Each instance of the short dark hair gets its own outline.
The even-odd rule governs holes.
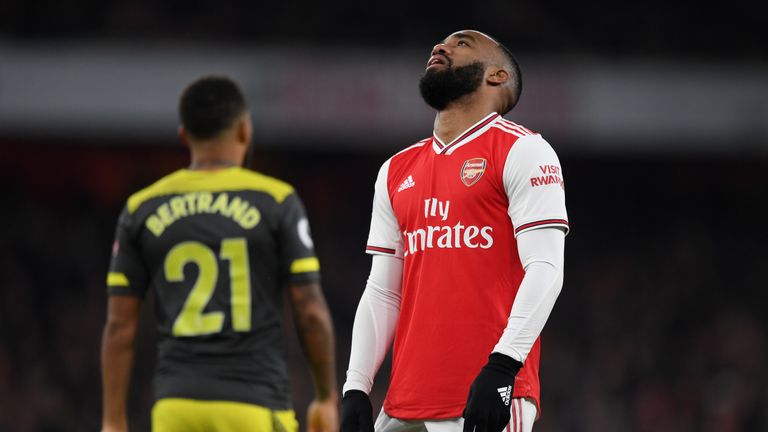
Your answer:
[[[514,90],[512,105],[507,108],[510,110],[516,105],[520,98],[523,86],[522,78],[522,74],[519,63],[509,48],[497,41],[499,47],[507,59],[512,69],[512,77]]]
[[[179,105],[179,114],[181,123],[185,129],[192,137],[200,139],[208,139],[213,138],[232,126],[235,122],[247,109],[245,98],[237,85],[233,80],[225,76],[205,76],[189,84],[182,94]]]

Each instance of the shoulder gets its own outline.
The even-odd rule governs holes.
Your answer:
[[[239,169],[237,176],[237,180],[236,189],[244,189],[257,191],[266,193],[270,195],[279,203],[283,202],[288,196],[292,195],[295,191],[294,187],[290,184],[284,181],[258,172],[245,169]]]
[[[414,151],[417,150],[430,143],[431,137],[421,140],[401,150],[393,155],[389,160],[399,157],[413,156],[418,152]]]
[[[534,141],[538,139],[542,139],[540,134],[525,127],[502,118],[498,118],[500,119],[492,125],[492,129],[495,133],[496,139],[491,140],[496,143],[503,143],[504,150],[509,150],[514,146],[527,141]]]
[[[391,169],[397,170],[399,166],[401,169],[420,154],[419,150],[430,143],[431,137],[421,140],[399,151],[384,161],[379,169],[377,177],[377,183],[384,181],[385,183]]]
[[[414,143],[394,154],[382,163],[377,177],[377,183],[380,181],[385,181],[391,171],[396,171],[401,170],[410,164],[423,152],[419,151],[429,144],[432,138],[430,137]]]
[[[507,167],[511,164],[516,164],[528,160],[537,160],[548,155],[554,155],[554,151],[550,145],[541,134],[521,125],[502,118],[500,118],[492,127],[495,133],[494,138],[488,141],[492,146],[495,156],[500,163]]]
[[[533,157],[547,155],[554,155],[554,150],[547,140],[539,133],[524,126],[505,119],[501,118],[492,126],[502,138],[502,141],[508,145],[503,146],[505,151],[505,156],[517,158]]]
[[[505,177],[514,176],[519,175],[525,177],[531,172],[538,172],[538,170],[545,174],[553,173],[561,176],[561,166],[559,158],[552,146],[539,134],[522,136],[517,139],[508,151],[504,164],[504,173]]]
[[[149,200],[161,196],[185,193],[204,192],[240,191],[247,190],[266,193],[272,197],[277,203],[281,203],[294,192],[294,188],[289,184],[283,181],[257,172],[238,167],[211,172],[183,170],[179,170],[160,179],[151,185],[135,193],[129,197],[127,204],[128,213],[133,213],[143,204]]]
[[[178,170],[156,181],[149,186],[133,194],[128,198],[126,208],[129,213],[134,213],[142,204],[151,199],[160,196],[171,193],[173,192],[165,192],[172,189],[178,178],[182,175],[185,170]]]
[[[539,160],[543,158],[557,158],[555,151],[548,141],[539,134],[535,134],[517,138],[509,151],[508,156],[510,159],[521,160]]]
[[[386,160],[382,165],[380,170],[380,174],[388,170],[390,166],[395,167],[406,165],[420,156],[424,148],[429,145],[432,139],[431,137],[421,140],[399,151]]]
[[[508,135],[515,140],[521,138],[529,136],[540,136],[540,134],[524,126],[505,119],[500,117],[492,126],[494,128]]]

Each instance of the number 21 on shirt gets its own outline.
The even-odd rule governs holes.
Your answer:
[[[223,330],[224,315],[222,311],[203,312],[214,293],[219,273],[219,265],[215,253],[205,244],[193,240],[177,244],[169,251],[164,262],[165,279],[169,282],[184,282],[184,266],[189,263],[195,264],[199,270],[198,276],[179,314],[175,320],[172,331],[173,335],[179,337],[197,336],[218,333]],[[247,242],[244,238],[222,239],[219,258],[230,261],[229,272],[231,299],[232,326],[235,331],[246,332],[251,330],[251,297]]]

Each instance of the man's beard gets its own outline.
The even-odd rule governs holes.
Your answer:
[[[479,88],[482,83],[485,70],[485,65],[481,62],[475,62],[468,65],[454,68],[450,64],[443,70],[427,70],[422,76],[419,83],[419,88],[421,95],[425,102],[436,110],[441,111],[446,108],[449,104],[465,95],[475,92]]]

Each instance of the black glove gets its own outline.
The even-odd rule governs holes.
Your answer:
[[[344,395],[342,400],[341,417],[340,432],[374,432],[372,406],[368,395],[360,390],[348,390]]]
[[[463,413],[464,420],[463,432],[501,432],[510,421],[510,407],[516,374],[521,368],[522,364],[508,356],[498,353],[492,353],[489,357],[488,363],[484,366],[471,385],[466,406]]]

